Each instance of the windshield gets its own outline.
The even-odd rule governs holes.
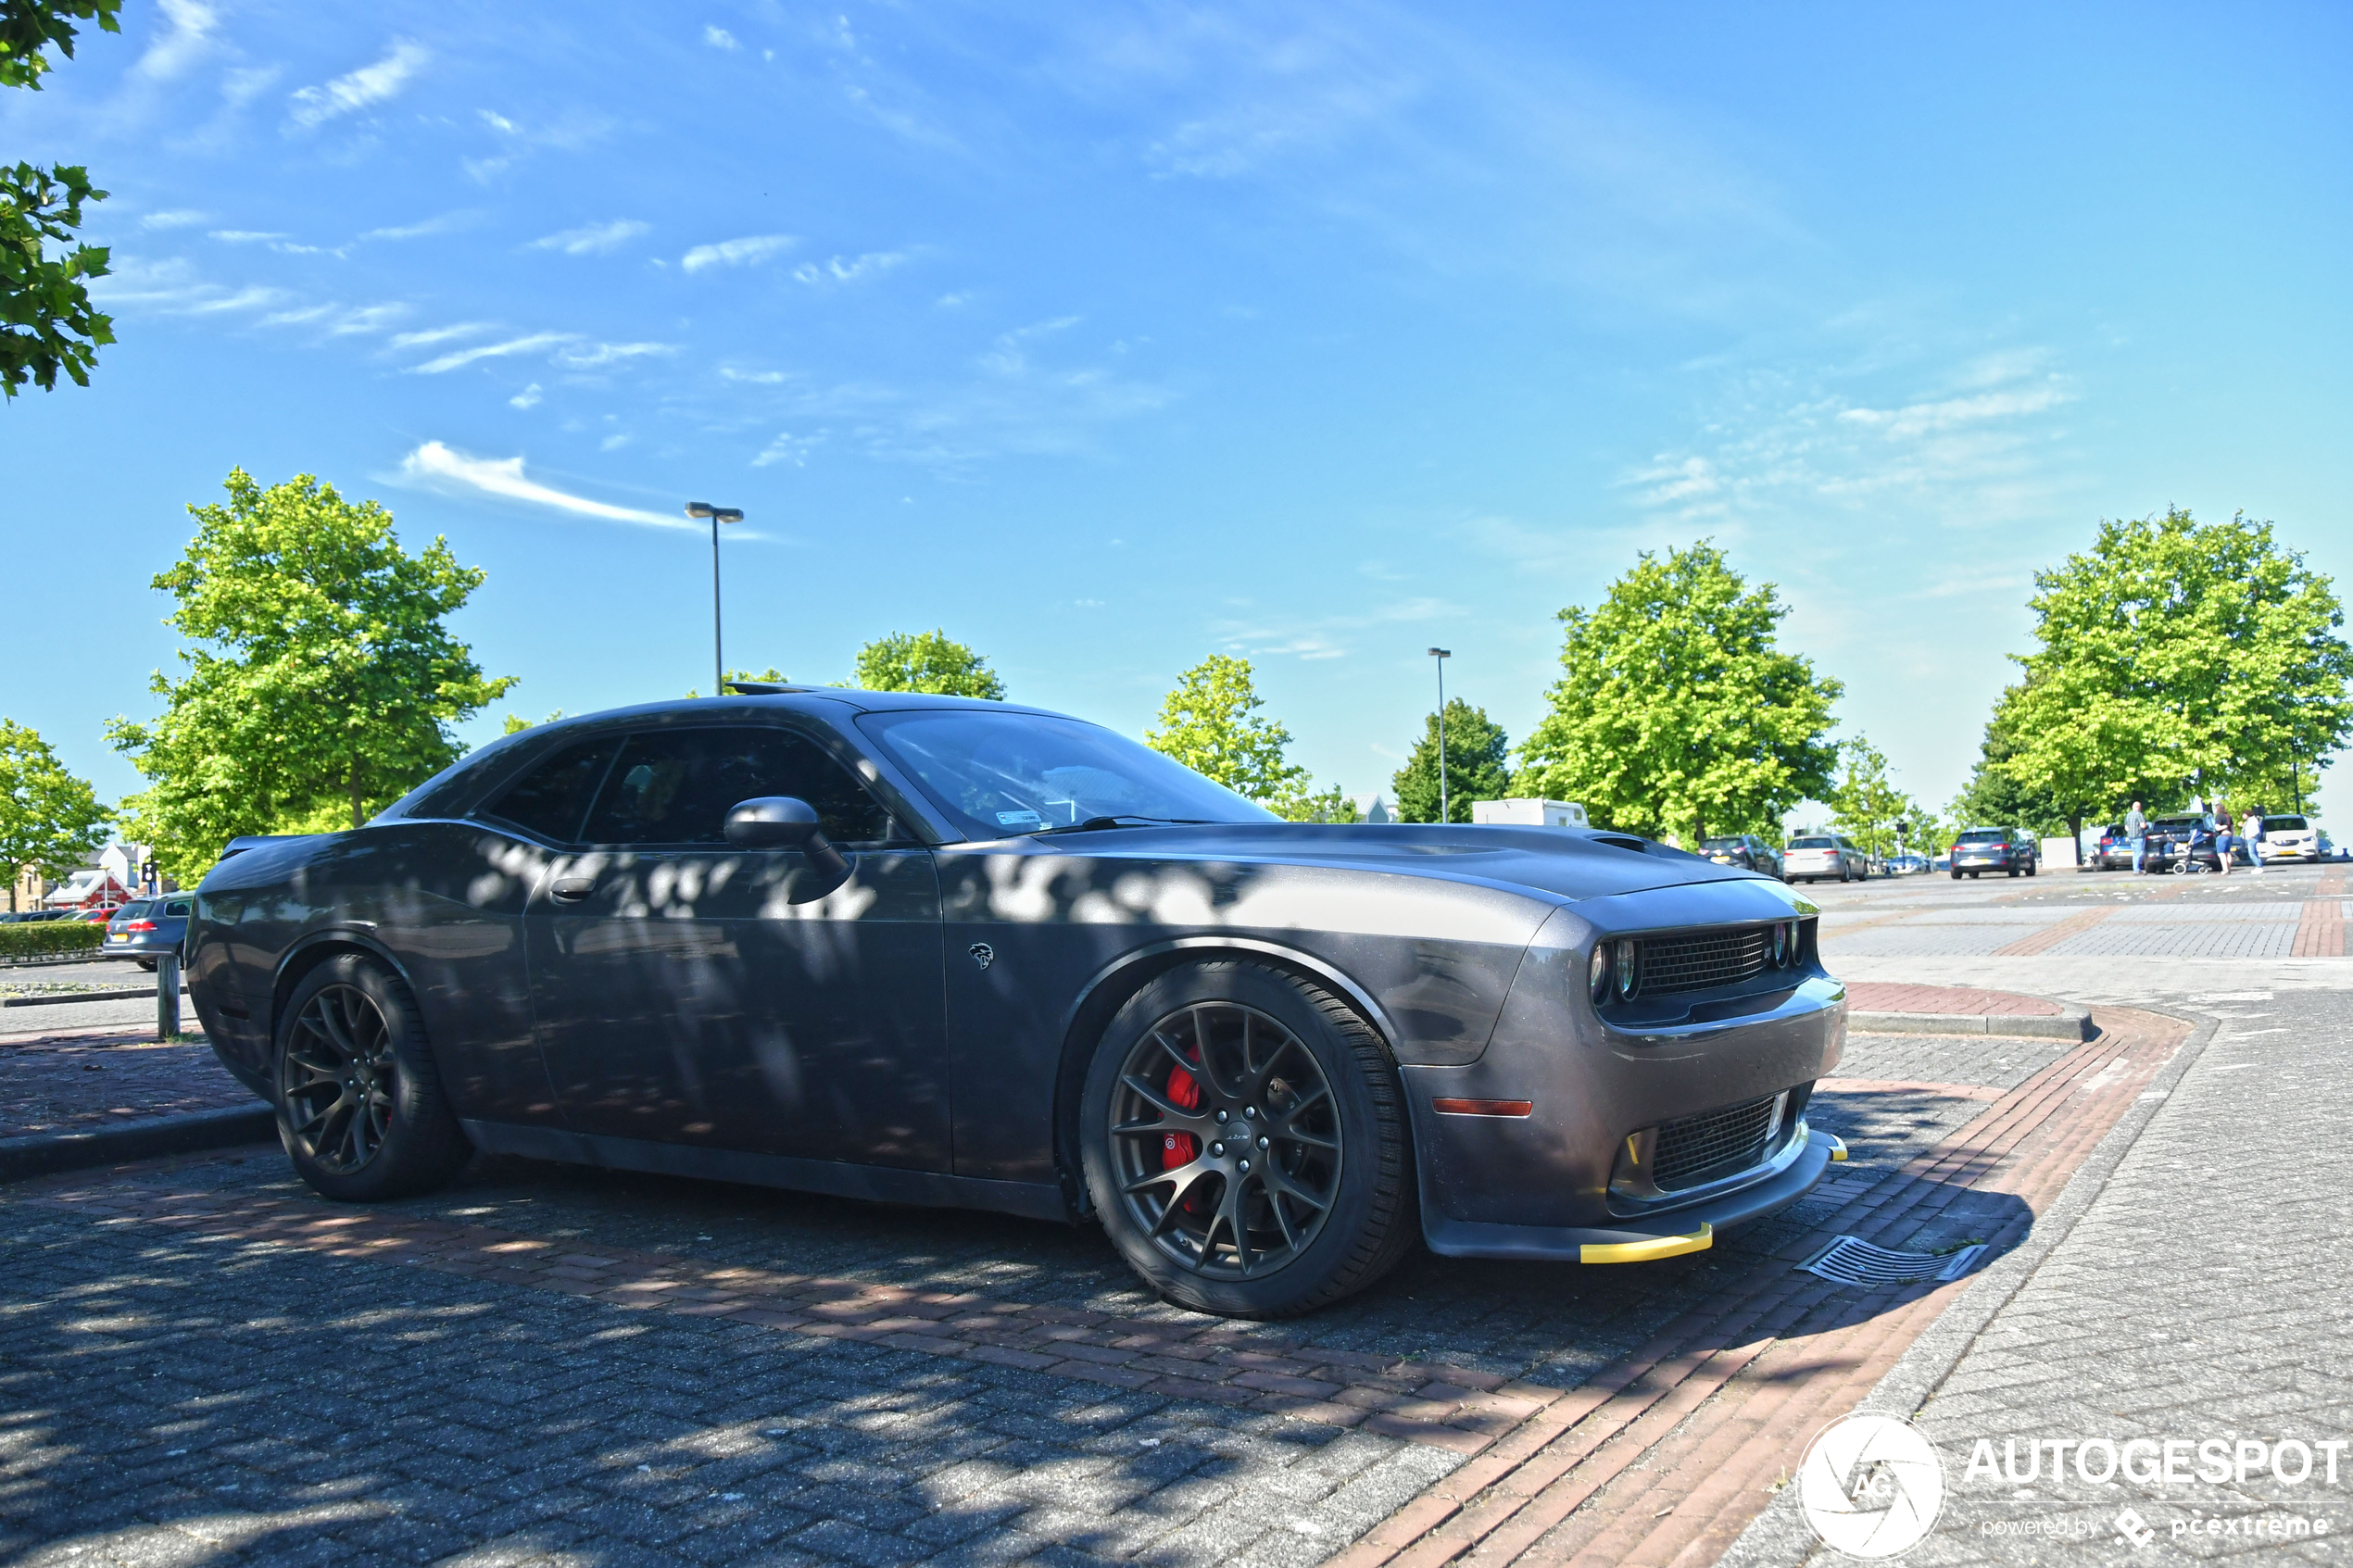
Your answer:
[[[1832,849],[1836,847],[1836,842],[1832,837],[1822,836],[1820,837],[1804,837],[1793,839],[1789,847],[1794,849]]]
[[[1745,848],[1745,842],[1743,838],[1737,836],[1708,837],[1704,843],[1704,847],[1712,850],[1727,850]]]
[[[1970,830],[1958,835],[1957,842],[1966,844],[1990,844],[2005,842],[2006,834],[2003,830]]]
[[[920,709],[862,715],[858,723],[889,757],[915,778],[931,800],[971,837],[986,840],[1080,825],[1097,818],[1140,819],[1155,822],[1252,822],[1279,820],[1265,809],[1145,746],[1098,725],[1057,717],[1005,710]]]
[[[2307,820],[2301,816],[2265,816],[2262,821],[2266,831],[2298,831],[2308,828]]]

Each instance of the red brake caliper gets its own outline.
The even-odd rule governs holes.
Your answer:
[[[1182,1067],[1172,1067],[1166,1082],[1165,1090],[1170,1102],[1189,1111],[1198,1109],[1201,1101],[1201,1090],[1193,1076]],[[1164,1169],[1174,1169],[1189,1163],[1198,1157],[1198,1142],[1191,1134],[1172,1132],[1164,1135]]]

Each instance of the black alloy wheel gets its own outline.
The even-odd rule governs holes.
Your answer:
[[[279,1097],[293,1138],[304,1155],[326,1173],[344,1176],[361,1169],[379,1155],[392,1119],[396,1073],[389,1028],[371,999],[354,985],[337,984],[315,989],[295,1020],[280,1059]]]
[[[411,1195],[438,1186],[465,1164],[472,1148],[447,1102],[427,1045],[413,998],[403,983],[382,965],[356,954],[340,954],[313,969],[296,985],[282,1013],[274,1074],[280,1138],[299,1175],[324,1197],[360,1201]]]
[[[1413,1238],[1409,1141],[1395,1068],[1376,1034],[1335,997],[1302,981],[1258,964],[1218,962],[1185,966],[1151,983],[1121,1010],[1099,1047],[1082,1098],[1082,1148],[1089,1193],[1108,1233],[1134,1268],[1164,1297],[1198,1310],[1254,1318],[1310,1311],[1367,1285],[1387,1270]]]

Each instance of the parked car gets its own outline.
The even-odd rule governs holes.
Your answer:
[[[2263,829],[2260,849],[2265,861],[2316,861],[2324,858],[2323,836],[2305,815],[2266,815],[2263,819]]]
[[[1950,873],[1956,880],[1965,874],[1973,879],[1987,870],[2002,871],[2011,877],[2035,874],[2038,859],[2038,846],[2033,836],[2018,828],[1975,828],[1959,833],[1951,850]]]
[[[1844,882],[1868,875],[1868,858],[1862,849],[1843,836],[1832,834],[1806,835],[1793,839],[1783,854],[1784,880],[1793,883],[1802,880],[1810,883],[1828,876]]]
[[[107,935],[101,950],[109,956],[132,956],[141,969],[155,971],[160,954],[180,952],[192,909],[192,897],[184,895],[136,901],[120,907],[108,922]]]
[[[118,904],[95,906],[73,910],[69,918],[81,922],[101,923],[110,922],[119,909],[125,907]]]
[[[1890,857],[1886,863],[1888,874],[1895,876],[1924,874],[1930,870],[1930,861],[1919,854],[1907,852]]]
[[[1712,837],[1705,839],[1701,852],[1704,857],[1720,864],[1739,866],[1743,869],[1779,878],[1783,874],[1781,853],[1755,834]]]
[[[2095,844],[2089,857],[2092,867],[2097,871],[2131,870],[2133,865],[2133,846],[2120,822],[2097,828]]]
[[[737,697],[669,702],[535,726],[475,752],[354,831],[233,841],[200,887],[187,943],[192,1002],[220,1060],[273,1105],[295,1171],[330,1198],[365,1201],[436,1187],[477,1149],[910,1202],[1094,1221],[1154,1292],[1198,1310],[1252,1317],[1300,1313],[1362,1289],[1418,1240],[1441,1255],[1629,1262],[1709,1248],[1715,1230],[1778,1210],[1813,1188],[1836,1148],[1805,1120],[1809,1093],[1842,1054],[1844,994],[1818,959],[1815,907],[1780,884],[1626,834],[1565,826],[1293,824],[1104,727],[1009,703],[769,685]]]
[[[1929,869],[1931,874],[1938,872],[1948,870],[1950,865],[1950,852],[1944,851],[1931,857],[1929,860]]]
[[[2212,833],[2208,817],[2194,812],[2155,818],[2149,822],[2145,864],[2149,871],[2171,871],[2175,865],[2191,858],[2190,846],[2196,835]],[[2208,847],[2196,857],[2209,869],[2219,866],[2219,859]]]

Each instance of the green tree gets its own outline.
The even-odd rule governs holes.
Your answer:
[[[1444,707],[1446,795],[1450,822],[1469,822],[1473,801],[1503,798],[1509,793],[1508,740],[1504,731],[1491,721],[1484,710],[1460,698],[1450,698]],[[1415,744],[1404,767],[1392,775],[1392,788],[1401,822],[1434,822],[1440,820],[1439,732],[1438,714],[1426,715],[1424,736]]]
[[[2200,524],[2185,510],[2171,507],[2162,518],[2102,521],[2092,548],[2035,577],[2036,650],[2020,658],[2026,679],[2006,692],[1995,715],[2008,744],[1998,768],[2021,788],[2035,792],[2076,829],[2088,814],[2117,815],[2133,796],[2152,802],[2191,792],[2286,799],[2298,782],[2315,777],[2353,734],[2353,650],[2338,633],[2345,619],[2331,582],[2275,540],[2272,524],[2236,515],[2227,523]]]
[[[85,386],[98,347],[114,342],[110,316],[92,308],[86,283],[109,272],[107,248],[74,243],[87,203],[105,199],[107,193],[94,188],[84,167],[63,164],[48,168],[23,163],[0,167],[0,390],[12,399],[28,381],[53,391],[59,371]],[[45,51],[52,46],[71,58],[77,20],[94,21],[103,31],[119,31],[120,0],[0,0],[0,85],[40,91],[42,77],[54,67]],[[50,256],[47,245],[72,246]]]
[[[1265,701],[1255,694],[1252,664],[1245,659],[1214,655],[1180,675],[1178,685],[1165,697],[1159,716],[1160,727],[1144,734],[1146,744],[1205,776],[1263,804],[1304,795],[1309,771],[1289,762],[1285,754],[1292,737],[1281,724],[1257,714]]]
[[[176,682],[157,672],[151,686],[167,709],[148,724],[116,719],[108,734],[153,784],[127,802],[141,836],[157,845],[163,868],[184,884],[196,880],[232,835],[354,826],[457,758],[449,726],[505,694],[514,678],[488,678],[444,623],[484,580],[482,571],[459,565],[442,538],[410,557],[394,537],[392,515],[374,501],[349,502],[308,474],[265,490],[240,469],[227,479],[228,504],[189,508],[200,526],[180,563],[153,580],[178,601],[167,622],[201,646],[180,655],[187,671]]]
[[[922,693],[1003,700],[1007,688],[984,658],[969,646],[948,637],[943,629],[916,633],[895,633],[863,645],[856,656],[852,685],[863,690]]]
[[[1888,773],[1887,758],[1860,735],[1840,746],[1841,770],[1825,801],[1831,809],[1834,830],[1853,840],[1871,855],[1883,857],[1895,851],[1895,822],[1911,821],[1920,815],[1909,797],[1895,786]],[[1915,841],[1907,834],[1907,847]]]
[[[1750,590],[1711,542],[1702,541],[1660,558],[1646,551],[1592,613],[1573,605],[1558,613],[1566,630],[1561,679],[1548,692],[1549,709],[1524,744],[1516,791],[1582,803],[1594,822],[1655,837],[1676,832],[1694,843],[1712,834],[1776,833],[1780,816],[1799,800],[1824,796],[1837,750],[1826,738],[1841,682],[1815,674],[1809,660],[1776,647],[1776,627],[1787,613],[1769,583]]]
[[[8,880],[11,910],[15,909],[15,885],[23,870],[33,869],[51,880],[61,879],[104,844],[112,813],[99,803],[90,784],[70,772],[38,732],[0,717],[0,865]]]
[[[722,687],[738,683],[789,684],[789,677],[772,665],[763,670],[754,671],[745,668],[732,668],[726,671]],[[690,688],[686,695],[688,698],[698,699],[702,696],[698,688]]]

